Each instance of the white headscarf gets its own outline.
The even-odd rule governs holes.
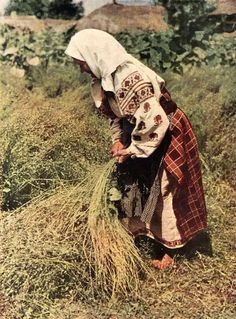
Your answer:
[[[85,29],[75,34],[71,39],[65,53],[74,58],[86,62],[94,75],[101,80],[101,87],[106,91],[110,91],[115,93],[113,82],[112,73],[116,71],[117,67],[127,62],[132,62],[139,69],[146,74],[153,86],[155,95],[159,99],[161,94],[160,89],[164,84],[164,80],[153,71],[129,54],[126,51],[122,45],[112,36],[106,32],[95,29]]]

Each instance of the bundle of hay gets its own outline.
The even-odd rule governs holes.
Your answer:
[[[107,165],[95,168],[85,181],[74,187],[59,190],[46,198],[36,200],[26,207],[20,209],[11,215],[5,216],[0,227],[0,282],[4,295],[13,296],[18,306],[18,314],[24,314],[26,310],[42,312],[52,300],[59,298],[77,298],[89,300],[98,297],[102,300],[122,296],[137,296],[140,286],[140,275],[148,271],[131,237],[119,222],[115,207],[112,203],[111,198],[115,194],[109,179],[116,163],[112,159]]]

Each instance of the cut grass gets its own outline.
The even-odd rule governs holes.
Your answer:
[[[213,255],[209,256],[204,249],[204,243],[199,247],[196,256],[191,258],[180,256],[172,268],[165,271],[154,270],[143,280],[136,281],[140,273],[139,267],[126,270],[123,264],[131,262],[124,245],[130,237],[124,232],[117,232],[122,235],[120,246],[116,243],[117,233],[111,226],[120,227],[112,214],[104,223],[97,214],[100,210],[91,199],[93,180],[99,182],[97,173],[108,159],[107,153],[109,148],[108,133],[105,121],[93,114],[88,97],[88,90],[83,87],[65,92],[60,97],[49,99],[42,95],[40,88],[32,92],[24,92],[23,88],[17,90],[18,82],[14,87],[3,85],[2,90],[4,104],[1,109],[1,159],[5,160],[6,150],[12,128],[23,133],[12,149],[12,160],[9,172],[13,188],[20,187],[25,181],[24,172],[28,172],[35,183],[41,169],[47,167],[47,172],[62,172],[65,165],[73,182],[68,183],[66,178],[60,178],[58,183],[58,175],[52,175],[57,181],[50,189],[40,188],[39,192],[30,192],[28,198],[33,201],[10,215],[4,213],[1,222],[0,248],[1,252],[0,274],[1,288],[0,308],[5,319],[89,319],[93,318],[110,319],[230,319],[236,318],[235,305],[235,254],[236,246],[235,231],[236,227],[234,177],[235,150],[232,146],[234,115],[234,99],[233,94],[234,78],[232,69],[222,68],[222,70],[197,69],[181,78],[172,74],[168,85],[175,99],[187,112],[196,131],[202,154],[204,183],[209,219],[209,230],[212,240]],[[89,185],[82,191],[77,179],[82,180],[89,168],[94,172]],[[44,126],[49,117],[56,130],[52,135],[50,128],[44,132]],[[36,141],[41,147],[32,157],[29,146]],[[101,199],[105,185],[101,182],[96,193]],[[51,158],[44,157],[45,153],[50,151]],[[43,142],[44,133],[51,135]],[[107,295],[117,297],[109,301]],[[111,266],[103,271],[104,265]],[[124,280],[129,276],[129,284]],[[85,200],[87,204],[80,209]],[[87,214],[89,206],[91,214]]]
[[[88,176],[86,180],[75,187],[62,190],[44,199],[40,199],[4,218],[0,230],[1,247],[0,252],[0,283],[4,293],[9,296],[18,299],[17,306],[22,305],[18,310],[23,318],[27,315],[27,304],[30,298],[30,309],[32,309],[32,315],[37,317],[39,309],[41,313],[46,309],[52,300],[64,297],[83,300],[89,298],[105,300],[128,297],[131,292],[135,299],[140,293],[141,283],[141,276],[149,272],[135,245],[132,237],[128,234],[119,221],[117,214],[111,213],[109,206],[109,177],[114,169],[115,161],[111,161],[103,167],[94,168],[92,173]],[[22,306],[26,306],[25,311]]]

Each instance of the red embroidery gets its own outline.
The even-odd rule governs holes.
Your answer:
[[[140,122],[137,127],[137,130],[142,130],[146,128],[145,122],[144,121],[140,121]]]
[[[126,107],[124,111],[125,115],[133,115],[135,112],[137,108],[136,98],[135,100],[134,96],[129,102],[129,103]]]
[[[147,113],[151,108],[149,103],[147,101],[144,105],[144,113]]]
[[[163,121],[162,120],[161,115],[158,115],[154,117],[154,122],[155,126],[159,126]]]
[[[149,136],[150,140],[154,141],[158,139],[158,134],[156,133],[153,133],[149,134]]]
[[[130,81],[128,80],[126,81],[125,82],[125,87],[128,87],[130,85]]]
[[[135,85],[142,80],[143,80],[139,72],[137,71],[136,71],[132,73],[126,78],[122,81],[121,87],[116,93],[120,103],[122,103],[122,100]]]
[[[149,99],[149,98],[154,96],[154,91],[152,85],[150,83],[146,83],[144,82],[143,84],[144,86],[145,87],[139,90],[138,89],[136,93],[138,101],[140,103],[141,103],[148,99]]]
[[[142,102],[143,102],[149,98],[154,96],[154,91],[152,86],[150,82],[144,82],[144,81],[141,75],[138,71],[135,71],[122,81],[122,85],[120,89],[116,92],[117,97],[120,107],[123,111],[126,116],[132,116],[138,108]],[[148,111],[150,107],[149,103],[146,108],[146,111]]]
[[[120,99],[124,98],[125,94],[124,92],[120,92],[119,94],[119,98],[122,98]]]

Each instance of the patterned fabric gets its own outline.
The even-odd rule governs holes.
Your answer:
[[[197,141],[189,121],[186,116],[171,99],[169,92],[164,88],[162,92],[161,104],[167,115],[169,116],[171,123],[168,133],[167,145],[161,151],[160,147],[156,150],[165,155],[164,156],[163,161],[163,166],[172,177],[175,182],[175,191],[173,194],[173,207],[176,218],[176,222],[181,238],[176,241],[168,242],[163,238],[158,238],[158,240],[168,247],[173,248],[183,245],[196,234],[207,227],[207,216],[202,181],[199,157],[198,152]],[[133,161],[133,166],[136,160]]]
[[[180,248],[187,242],[183,242],[181,236],[177,227],[177,220],[173,208],[173,193],[174,195],[177,187],[178,187],[177,183],[171,175],[162,166],[159,173],[160,183],[160,187],[161,197],[160,195],[156,204],[156,208],[151,220],[149,223],[145,223],[141,218],[137,218],[138,215],[135,213],[128,216],[127,213],[128,221],[126,217],[122,219],[122,223],[125,222],[125,226],[128,231],[134,236],[145,235],[152,238],[157,240],[165,246],[169,248]]]
[[[132,73],[128,76],[128,77],[124,79],[122,83],[120,88],[117,90],[116,94],[119,105],[122,110],[126,116],[130,116],[129,115],[133,116],[134,112],[136,111],[140,104],[149,98],[154,96],[154,91],[152,86],[150,82],[146,82],[144,81],[142,76],[141,76],[140,72],[136,71]]]
[[[131,136],[131,143],[127,149],[127,150],[133,157],[144,158],[148,157],[157,149],[164,137],[169,125],[169,121],[164,111],[154,93],[154,90],[146,75],[137,70],[135,66],[129,66],[129,69],[134,71],[127,74],[127,66],[125,66],[123,71],[121,66],[119,74],[120,76],[125,75],[122,81],[115,85],[116,91],[116,97],[117,103],[112,105],[114,113],[120,114],[131,122],[134,126]],[[111,129],[113,136],[114,134],[113,140],[119,135],[117,130],[119,129],[117,122],[111,122]],[[116,75],[114,75],[114,81],[116,84]]]
[[[163,164],[164,168],[171,174],[177,183],[176,193],[173,196],[173,206],[177,221],[177,226],[181,236],[181,241],[178,241],[178,244],[185,243],[197,233],[207,227],[206,212],[199,158],[198,153],[197,141],[189,121],[186,116],[177,106],[172,100],[170,94],[166,89],[162,89],[162,95],[160,99],[160,104],[171,122],[168,131],[171,137],[167,150],[164,155]],[[132,133],[134,143],[140,143],[140,130],[146,129],[147,124],[145,120],[146,113],[150,112],[154,105],[151,100],[155,97],[150,97],[146,99],[144,93],[143,97],[142,108],[137,102],[136,109],[134,116],[138,113],[138,108],[142,111],[136,122],[136,126]],[[122,95],[120,95],[120,101],[125,108],[129,108],[129,101],[132,101],[132,95],[135,95],[135,90],[130,94],[121,89],[119,93],[124,93],[122,101]],[[153,122],[153,129],[155,130],[155,125],[160,125],[162,120],[157,114]],[[155,131],[149,134],[149,140],[155,140]],[[136,83],[130,82],[133,87],[139,88],[140,78]],[[127,114],[125,117],[132,121],[131,117]],[[159,105],[156,103],[156,107]]]
[[[175,179],[178,182],[179,186],[174,197],[174,207],[177,220],[177,225],[183,241],[187,241],[197,233],[207,227],[207,219],[206,208],[203,189],[201,171],[198,150],[197,141],[190,123],[185,114],[178,108],[173,114],[171,126],[171,141],[164,158],[163,164],[166,169]],[[176,104],[170,100],[168,104]]]

